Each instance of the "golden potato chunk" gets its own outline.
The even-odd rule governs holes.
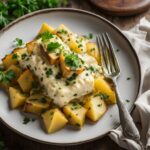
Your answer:
[[[33,80],[33,76],[30,70],[29,71],[28,69],[24,71],[18,79],[19,80],[17,80],[20,86],[24,93],[25,92],[29,92],[31,89],[33,84],[34,78]]]
[[[86,109],[79,104],[75,102],[71,103],[67,105],[63,108],[63,112],[64,112],[69,121],[69,124],[73,125],[79,128],[80,128],[84,125],[85,117],[87,110],[88,109]]]
[[[116,98],[115,91],[113,91],[111,87],[108,83],[109,82],[105,81],[102,77],[100,77],[96,79],[95,80],[94,84],[95,82],[95,90],[98,94],[99,92],[105,100],[106,103],[109,104],[115,104],[116,102]]]
[[[34,41],[32,41],[26,44],[26,46],[27,50],[29,54],[32,54],[34,47],[36,42]]]
[[[53,33],[54,32],[54,28],[50,26],[46,23],[43,23],[43,24],[39,32],[39,35],[45,32],[48,32]]]
[[[40,114],[44,111],[48,109],[50,105],[51,101],[50,99],[41,94],[36,94],[32,95],[26,100],[23,110],[25,112],[31,113],[39,115]]]
[[[85,53],[86,51],[86,43],[89,41],[83,37],[76,34],[70,31],[65,25],[61,24],[55,31],[55,32],[62,40],[63,41],[70,47],[70,49],[77,53]]]
[[[9,87],[10,102],[11,108],[14,109],[19,107],[23,105],[25,102],[27,98],[27,96],[25,94],[21,93],[22,92],[18,89],[13,87]]]
[[[92,96],[87,96],[85,102],[84,107],[88,110],[86,115],[90,120],[95,121],[99,120],[105,113],[107,111],[107,107],[104,101],[104,100],[101,99],[100,96],[94,96],[96,97]]]
[[[66,125],[68,121],[62,112],[57,108],[49,110],[42,114],[42,116],[43,122],[47,132],[50,133],[56,132],[57,131],[61,129]]]
[[[14,65],[18,63],[18,62],[15,56],[13,55],[15,54],[8,54],[10,55],[6,55],[2,60],[3,66],[7,69],[12,65]]]
[[[97,43],[94,43],[90,42],[86,44],[87,49],[87,53],[95,58],[100,65],[101,62],[100,53],[96,44]]]

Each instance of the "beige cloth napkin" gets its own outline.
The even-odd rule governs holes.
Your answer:
[[[133,118],[139,128],[139,131],[141,135],[141,141],[142,141],[145,148],[145,149],[150,150],[150,22],[148,21],[144,18],[142,18],[139,23],[139,24],[135,26],[135,27],[128,31],[123,31],[123,32],[129,40],[135,49],[137,53],[141,64],[142,74],[142,79],[143,79],[141,92],[139,97],[135,103],[136,107],[133,113]],[[109,137],[116,142],[119,146],[129,150],[141,150],[141,148],[139,144],[132,140],[128,139],[123,136],[121,127],[119,127],[119,128],[110,132]]]

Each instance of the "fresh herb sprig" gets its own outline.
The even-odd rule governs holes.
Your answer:
[[[13,70],[9,70],[5,73],[2,71],[0,71],[0,81],[8,84],[13,80],[15,79],[16,75],[14,71]]]
[[[0,28],[4,27],[5,26],[9,23],[17,18],[22,16],[28,13],[38,10],[46,8],[52,8],[64,6],[64,7],[68,5],[68,0],[9,0],[5,2],[0,1]]]

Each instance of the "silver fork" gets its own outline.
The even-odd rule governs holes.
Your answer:
[[[103,70],[105,77],[110,79],[113,81],[116,94],[117,102],[117,104],[119,111],[120,122],[122,127],[124,136],[127,138],[134,140],[140,144],[142,149],[144,149],[141,142],[140,141],[140,135],[138,130],[135,125],[131,116],[124,104],[119,93],[119,91],[117,85],[117,79],[120,75],[120,70],[119,65],[114,53],[112,44],[110,39],[108,33],[104,33],[100,35],[98,35],[96,36],[96,40],[98,47],[99,48],[102,59],[102,64]]]

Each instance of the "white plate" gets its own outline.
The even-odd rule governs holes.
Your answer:
[[[15,38],[20,38],[27,42],[31,40],[35,37],[39,30],[43,22],[46,22],[52,26],[55,27],[63,23],[67,26],[73,31],[82,35],[90,33],[96,34],[107,31],[110,35],[113,41],[115,49],[119,49],[120,51],[116,53],[121,69],[121,75],[118,80],[118,84],[121,95],[124,103],[130,112],[133,108],[133,105],[138,94],[140,89],[141,75],[140,67],[139,62],[134,50],[131,45],[121,32],[113,25],[109,22],[103,18],[94,14],[85,11],[72,9],[49,9],[40,11],[27,15],[12,23],[3,30],[0,34],[0,44],[1,42],[0,51],[0,58],[4,57],[4,55],[11,52],[13,48],[12,43]],[[67,127],[60,131],[56,133],[52,134],[46,134],[42,129],[40,124],[38,120],[25,125],[24,126],[23,121],[24,115],[17,110],[10,110],[8,106],[8,97],[1,89],[0,94],[0,116],[2,121],[9,127],[16,132],[24,136],[34,140],[50,144],[65,145],[74,144],[78,144],[84,142],[90,141],[106,134],[112,129],[117,127],[119,123],[118,110],[116,105],[110,106],[103,118],[93,125],[87,122],[86,123],[82,130],[78,131]],[[130,99],[130,101],[128,104],[125,100]],[[127,80],[127,77],[131,77],[131,80]]]

